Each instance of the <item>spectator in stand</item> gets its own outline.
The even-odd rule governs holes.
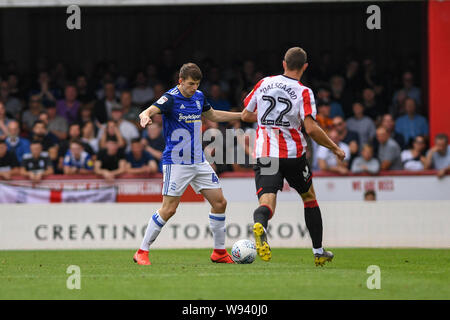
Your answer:
[[[40,120],[36,120],[32,127],[31,138],[33,140],[38,141],[42,144],[43,150],[44,151],[50,152],[50,149],[55,148],[56,148],[57,150],[59,141],[58,139],[55,135],[48,131],[46,124],[46,123]]]
[[[333,125],[333,121],[330,117],[331,108],[330,104],[325,101],[318,101],[317,104],[317,114],[316,119],[320,127],[326,132],[332,129]]]
[[[402,166],[400,154],[401,150],[397,143],[394,139],[390,138],[389,134],[385,128],[380,126],[376,132],[376,140],[378,141],[379,145],[377,157],[381,164],[381,170],[402,170]]]
[[[156,101],[167,91],[162,83],[156,83],[153,88],[154,94],[154,101]]]
[[[117,100],[116,95],[115,86],[113,82],[106,82],[104,85],[104,93],[105,97],[97,101],[94,107],[94,116],[96,120],[102,124],[105,124],[111,117],[111,113],[113,106],[119,105]]]
[[[117,143],[121,151],[124,151],[126,147],[126,142],[121,133],[115,121],[111,120],[109,120],[103,128],[99,131],[98,136],[100,137],[99,142],[99,149],[105,149],[108,140],[115,140]]]
[[[333,126],[336,130],[339,136],[339,140],[343,142],[349,146],[350,154],[350,158],[349,163],[350,167],[354,158],[358,155],[359,151],[359,138],[358,133],[347,129],[347,125],[344,119],[340,116],[336,116],[333,120]]]
[[[364,144],[361,151],[361,156],[355,158],[351,166],[352,173],[362,173],[377,174],[380,169],[380,164],[377,159],[373,157],[374,153],[372,146],[368,144]]]
[[[392,138],[397,142],[401,149],[405,149],[406,145],[403,135],[402,135],[395,131],[395,128],[396,124],[392,115],[387,113],[388,114],[384,114],[381,120],[381,124],[380,125],[385,128],[391,138]],[[375,148],[378,148],[378,144],[377,147]]]
[[[38,120],[40,112],[43,111],[43,108],[40,97],[37,95],[32,95],[29,100],[29,109],[24,112],[23,111],[21,122],[23,126],[23,129],[27,132],[31,131],[31,127],[32,128],[35,121]]]
[[[154,96],[154,92],[152,88],[148,85],[148,81],[144,73],[145,72],[139,71],[136,76],[135,83],[136,86],[132,89],[131,93],[132,97],[132,102],[138,105],[142,105],[145,106],[147,105],[153,100]]]
[[[450,149],[449,140],[447,135],[443,133],[436,135],[435,140],[435,146],[430,149],[427,154],[425,164],[425,169],[433,169],[438,170],[437,175],[439,178],[443,178],[446,174],[450,172]]]
[[[2,102],[5,108],[7,116],[10,118],[15,119],[19,119],[20,115],[20,113],[22,110],[22,104],[19,99],[10,96],[9,85],[8,83],[5,79],[4,81],[0,81],[0,102]]]
[[[17,74],[15,73],[9,73],[7,77],[7,79],[9,87],[9,93],[11,97],[14,97],[20,100],[26,100],[26,96],[21,88],[19,84],[19,78]]]
[[[88,174],[93,173],[94,163],[89,153],[85,152],[83,148],[83,144],[79,139],[75,139],[70,141],[70,147],[67,151],[64,157],[63,166],[63,171],[65,175],[72,174]]]
[[[124,153],[120,149],[118,144],[116,140],[110,138],[106,142],[106,149],[100,150],[97,156],[97,160],[95,162],[95,173],[101,176],[109,182],[113,182],[116,177],[126,171],[126,161]]]
[[[125,90],[121,92],[120,100],[120,104],[122,108],[123,114],[123,119],[124,119],[133,123],[136,125],[140,124],[139,123],[139,117],[140,109],[132,104],[132,99],[131,92],[126,90]]]
[[[145,146],[145,150],[149,152],[152,156],[154,158],[158,161],[158,166],[161,167],[161,162],[162,154],[165,148],[165,140],[162,133],[162,127],[160,123],[154,122],[147,126],[143,133],[142,142]]]
[[[68,124],[66,119],[58,115],[57,116],[56,106],[55,102],[51,101],[47,103],[47,107],[45,112],[40,112],[39,119],[45,122],[47,126],[49,131],[53,134],[60,140],[64,140],[67,138]]]
[[[377,103],[374,89],[370,88],[365,88],[362,93],[362,97],[363,99],[362,103],[364,107],[364,114],[371,118],[372,120],[377,121],[379,116],[381,116],[384,112],[384,107]]]
[[[81,103],[77,99],[77,90],[75,86],[71,84],[65,86],[64,95],[64,99],[59,100],[56,106],[58,115],[66,119],[69,124],[77,122],[79,119],[79,110]]]
[[[11,120],[6,116],[6,111],[3,102],[0,101],[0,139],[4,139],[7,137],[8,133],[8,124]]]
[[[148,152],[144,150],[144,146],[141,142],[140,138],[134,138],[131,142],[131,151],[126,154],[127,165],[126,166],[126,173],[135,174],[147,174],[154,173],[158,172],[158,165],[154,158]]]
[[[331,102],[336,102],[340,104],[345,114],[350,112],[346,111],[352,107],[351,106],[353,100],[353,96],[350,89],[346,87],[345,79],[339,75],[333,75],[330,80],[331,97]]]
[[[32,140],[40,142],[43,148],[43,150],[47,152],[49,157],[52,162],[55,175],[62,173],[61,169],[58,165],[58,158],[59,140],[55,135],[48,131],[46,123],[40,120],[37,120],[34,125],[31,134]]]
[[[37,183],[41,181],[43,177],[53,174],[54,172],[51,159],[49,157],[47,152],[43,152],[42,144],[38,141],[32,141],[30,147],[30,153],[24,154],[22,161],[20,174],[27,177],[35,183]]]
[[[8,147],[5,140],[0,139],[0,178],[6,180],[10,180],[12,176],[18,174],[20,169],[20,165],[15,154],[12,152],[8,151]]]
[[[81,74],[77,76],[76,81],[76,87],[78,95],[78,100],[79,100],[81,104],[90,106],[91,109],[95,103],[96,97],[94,93],[94,92],[90,90],[88,82],[86,75],[82,74]]]
[[[231,106],[230,102],[223,97],[223,93],[220,88],[219,84],[215,83],[210,86],[210,97],[208,101],[215,110],[230,111],[231,107]]]
[[[88,105],[81,105],[80,109],[79,110],[80,116],[79,114],[80,122],[81,123],[83,123],[91,121],[98,124],[97,127],[101,127],[101,124],[96,120],[94,115],[93,114],[93,109]]]
[[[111,119],[115,122],[119,129],[122,136],[125,140],[127,146],[125,151],[129,151],[130,149],[131,140],[140,136],[139,132],[137,128],[134,124],[127,120],[123,119],[123,110],[121,106],[117,105],[113,107],[111,115]]]
[[[418,87],[414,86],[414,76],[412,72],[407,71],[403,74],[402,79],[403,86],[400,90],[396,91],[393,97],[393,105],[396,105],[398,98],[399,95],[405,95],[408,97],[413,99],[416,103],[416,105],[420,105],[421,103],[421,91]]]
[[[331,109],[330,110],[330,118],[333,118],[332,119],[337,116],[342,116],[340,117],[344,118],[344,113],[342,107],[340,103],[335,101],[331,102],[330,101],[331,92],[330,91],[326,86],[323,86],[318,89],[317,94],[317,100],[324,101],[330,104]]]
[[[369,142],[375,135],[376,129],[373,120],[368,117],[364,115],[364,106],[359,102],[354,102],[352,107],[353,109],[353,117],[349,118],[346,122],[348,129],[357,133],[358,133],[360,145],[363,145]]]
[[[334,154],[330,150],[323,146],[319,146],[317,150],[317,156],[319,169],[323,171],[329,171],[343,175],[345,175],[349,173],[348,164],[350,157],[350,150],[347,144],[340,141],[338,132],[334,129],[331,129],[328,134],[331,140],[339,146],[345,153],[345,157],[343,161],[338,160]]]
[[[419,171],[424,170],[425,166],[426,141],[424,136],[417,136],[412,143],[412,148],[402,151],[401,156],[402,163],[405,170],[414,171]]]
[[[93,122],[92,121],[88,121],[83,124],[81,137],[81,141],[89,145],[92,149],[95,154],[97,154],[99,150],[99,141],[96,135],[95,126]]]
[[[402,90],[398,92],[396,97],[389,109],[389,113],[395,118],[397,118],[405,114],[405,106],[404,101],[408,98],[405,92],[405,91]]]
[[[374,190],[367,190],[364,194],[364,200],[367,201],[376,201],[376,194]]]
[[[395,131],[402,135],[407,145],[418,135],[428,136],[429,130],[428,124],[426,118],[416,113],[416,104],[415,100],[411,98],[407,98],[405,101],[405,108],[406,114],[400,117],[396,120],[395,127]]]
[[[55,89],[51,88],[49,75],[47,71],[41,71],[38,76],[37,83],[37,88],[31,90],[30,94],[33,95],[35,94],[39,96],[43,104],[47,103],[51,101],[56,103],[56,97],[59,97],[59,93],[57,89]]]
[[[62,169],[63,158],[64,158],[70,147],[70,142],[73,140],[80,140],[80,142],[82,146],[84,151],[86,151],[95,161],[96,154],[93,148],[87,143],[83,141],[81,141],[81,129],[80,124],[76,123],[74,123],[69,126],[67,134],[68,138],[64,140],[59,143],[59,152],[60,166],[58,166]]]
[[[8,124],[8,135],[6,139],[6,142],[8,146],[8,150],[14,152],[20,164],[22,162],[23,155],[30,152],[30,143],[28,139],[20,137],[20,126],[18,120],[11,120]]]

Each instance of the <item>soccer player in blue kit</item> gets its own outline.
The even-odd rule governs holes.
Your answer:
[[[162,158],[163,170],[163,200],[161,208],[150,218],[146,231],[139,250],[135,253],[133,260],[141,265],[150,265],[149,256],[149,248],[156,239],[164,225],[175,213],[180,201],[181,196],[190,184],[196,192],[200,192],[210,203],[209,223],[214,241],[214,249],[210,260],[217,263],[234,263],[225,248],[225,213],[227,202],[223,195],[219,179],[210,165],[205,159],[202,148],[201,121],[202,115],[211,121],[222,122],[241,119],[241,112],[229,112],[214,110],[207,101],[203,93],[198,89],[202,76],[200,68],[195,63],[186,63],[181,68],[179,74],[179,84],[167,92],[157,101],[139,115],[140,124],[143,128],[152,123],[151,117],[160,112],[163,117],[163,128],[166,145]]]

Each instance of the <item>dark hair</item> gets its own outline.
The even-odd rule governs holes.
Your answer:
[[[69,88],[67,87],[72,87],[76,89],[76,84],[72,82],[68,82],[64,87],[64,89]]]
[[[316,107],[327,106],[331,106],[329,101],[327,101],[319,99],[316,104],[318,106]]]
[[[2,139],[0,139],[0,144],[6,144],[6,140]]]
[[[81,140],[76,138],[71,140],[70,139],[70,144],[74,143],[77,144],[78,144],[78,145],[83,147],[83,144]]]
[[[288,70],[300,70],[306,62],[307,60],[307,55],[305,51],[302,48],[298,47],[293,47],[289,49],[288,49],[286,53],[285,52],[284,60],[286,64]]]
[[[445,140],[447,144],[449,139],[447,135],[448,134],[442,133],[440,133],[435,136],[435,140]]]
[[[44,121],[40,120],[36,120],[33,124],[33,129],[37,124],[41,124],[44,125],[45,128],[47,128],[47,127]]]
[[[371,195],[375,198],[376,198],[376,194],[374,190],[367,190],[364,194],[364,198],[365,198],[370,195]]]
[[[74,123],[70,123],[68,126],[68,132],[69,132],[71,127],[76,126],[80,127],[81,130],[81,126],[80,123],[76,122],[72,122]]]
[[[181,67],[179,73],[179,77],[184,80],[188,79],[189,77],[193,79],[195,81],[201,80],[202,78],[202,73],[199,67],[194,63],[186,63]]]
[[[141,141],[142,140],[138,137],[134,138],[131,140],[131,143],[140,143]]]
[[[38,144],[42,146],[40,147],[43,147],[42,143],[38,140],[32,140],[30,144],[30,145],[34,144]]]

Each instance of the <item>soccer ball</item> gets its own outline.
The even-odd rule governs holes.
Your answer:
[[[256,247],[253,241],[245,239],[243,239],[234,243],[234,244],[231,251],[232,255],[232,259],[235,263],[242,264],[248,264],[252,263],[255,259],[256,255]]]

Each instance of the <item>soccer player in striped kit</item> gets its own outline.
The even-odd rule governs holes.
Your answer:
[[[244,100],[245,109],[242,113],[242,120],[248,122],[258,122],[254,153],[256,159],[255,172],[256,191],[260,205],[254,212],[254,223],[253,230],[258,254],[262,260],[267,261],[271,260],[271,250],[267,240],[266,231],[268,224],[275,210],[277,191],[282,190],[284,179],[299,193],[304,203],[304,211],[305,221],[311,237],[315,264],[322,266],[333,259],[333,253],[322,248],[322,235],[323,231],[321,213],[316,198],[312,182],[312,173],[305,155],[307,144],[306,140],[301,131],[303,126],[307,134],[319,144],[328,148],[342,161],[345,154],[326,134],[315,121],[316,113],[315,101],[312,90],[300,82],[303,73],[308,66],[306,52],[298,47],[293,47],[286,52],[283,62],[284,74],[275,76],[267,77],[258,82],[254,88]]]
[[[154,213],[149,222],[139,250],[134,255],[133,260],[141,265],[150,265],[149,256],[149,247],[154,242],[164,225],[175,213],[180,201],[181,196],[189,184],[206,198],[211,205],[209,216],[209,221],[214,240],[214,250],[211,256],[211,261],[219,263],[234,263],[225,248],[225,211],[227,202],[223,195],[219,180],[215,172],[205,158],[202,148],[201,121],[202,115],[211,121],[222,122],[240,119],[241,112],[227,112],[212,109],[202,92],[198,90],[202,75],[200,68],[193,63],[188,63],[181,66],[178,85],[167,92],[156,102],[140,114],[140,124],[144,128],[152,122],[151,117],[158,113],[162,113],[164,134],[166,145],[162,158],[163,168],[163,200],[162,207]]]

